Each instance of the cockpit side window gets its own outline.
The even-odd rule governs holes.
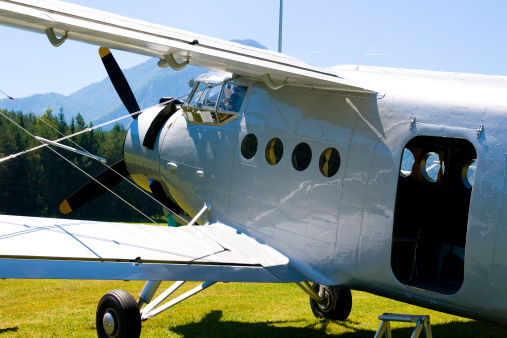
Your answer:
[[[189,105],[194,106],[198,106],[201,101],[202,104],[202,99],[203,95],[205,92],[206,88],[206,84],[204,83],[198,83],[198,84],[195,88],[194,92],[188,104]]]
[[[239,112],[245,96],[248,86],[237,85],[227,84],[223,88],[222,93],[220,97],[220,103],[218,107],[218,110],[226,111]]]
[[[246,94],[248,86],[231,83],[213,83],[197,82],[192,92],[183,108],[188,122],[195,124],[206,124],[213,125],[226,123],[238,116]]]

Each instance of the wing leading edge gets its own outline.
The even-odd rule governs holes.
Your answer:
[[[283,54],[242,45],[146,22],[63,2],[51,0],[0,0],[0,24],[41,32],[51,29],[61,35],[68,34],[68,38],[106,47],[123,50],[159,58],[174,65],[180,62],[184,67],[185,63],[257,78],[269,79],[273,83],[284,83],[309,86],[334,90],[371,92],[338,75],[338,72],[315,67]],[[59,39],[54,36],[52,42]]]
[[[152,280],[222,281],[227,282],[268,282],[272,283],[301,281],[305,278],[290,266],[288,258],[268,246],[262,244],[226,225],[217,223],[206,226],[173,228],[169,227],[136,224],[112,223],[1,215],[0,220],[0,278],[87,279]]]

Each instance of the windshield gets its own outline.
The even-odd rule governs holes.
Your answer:
[[[195,89],[190,101],[188,104],[192,106],[197,106],[201,97],[204,92],[206,88],[206,84],[204,83],[199,83],[197,87],[195,87]]]
[[[229,83],[212,83],[198,82],[191,93],[184,108],[185,113],[189,122],[194,123],[217,124],[221,124],[231,120],[237,117],[243,103],[248,86]]]
[[[213,84],[199,83],[195,90],[193,95],[188,105],[196,107],[201,108],[215,109],[218,98],[222,85],[220,84]]]

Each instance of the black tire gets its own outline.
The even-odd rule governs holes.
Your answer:
[[[136,338],[140,337],[141,329],[141,318],[139,309],[136,301],[130,294],[122,290],[114,290],[104,295],[98,303],[96,314],[96,328],[98,337],[110,338],[108,337],[121,338],[127,337],[130,338]],[[106,327],[104,324],[104,320],[106,313],[112,325]]]
[[[350,290],[342,288],[330,286],[325,286],[314,283],[312,286],[314,290],[318,293],[320,288],[322,288],[324,293],[324,303],[319,303],[310,297],[310,303],[313,314],[318,318],[322,318],[332,320],[337,320],[342,321],[347,319],[352,309],[352,296]]]

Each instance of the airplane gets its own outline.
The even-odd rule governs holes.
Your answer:
[[[53,0],[0,0],[0,23],[44,34],[55,47],[72,39],[100,46],[99,53],[115,88],[133,118],[124,143],[124,157],[61,203],[61,212],[69,213],[128,177],[188,225],[170,227],[0,215],[0,278],[39,278],[147,280],[138,300],[122,290],[114,290],[100,299],[96,314],[97,334],[101,337],[139,337],[142,322],[218,282],[295,283],[309,295],[311,308],[316,317],[345,321],[352,308],[351,290],[359,290],[419,306],[474,319],[507,324],[507,277],[505,188],[507,175],[504,124],[507,106],[503,99],[507,93],[507,77],[361,66],[314,67],[284,54],[262,50]],[[109,49],[122,50],[159,58],[158,66],[182,69],[188,64],[214,69],[189,82],[193,86],[186,100],[164,99],[159,105],[141,110]],[[162,303],[186,281],[206,281],[201,285],[169,302]],[[156,298],[152,299],[163,280],[178,281]]]

